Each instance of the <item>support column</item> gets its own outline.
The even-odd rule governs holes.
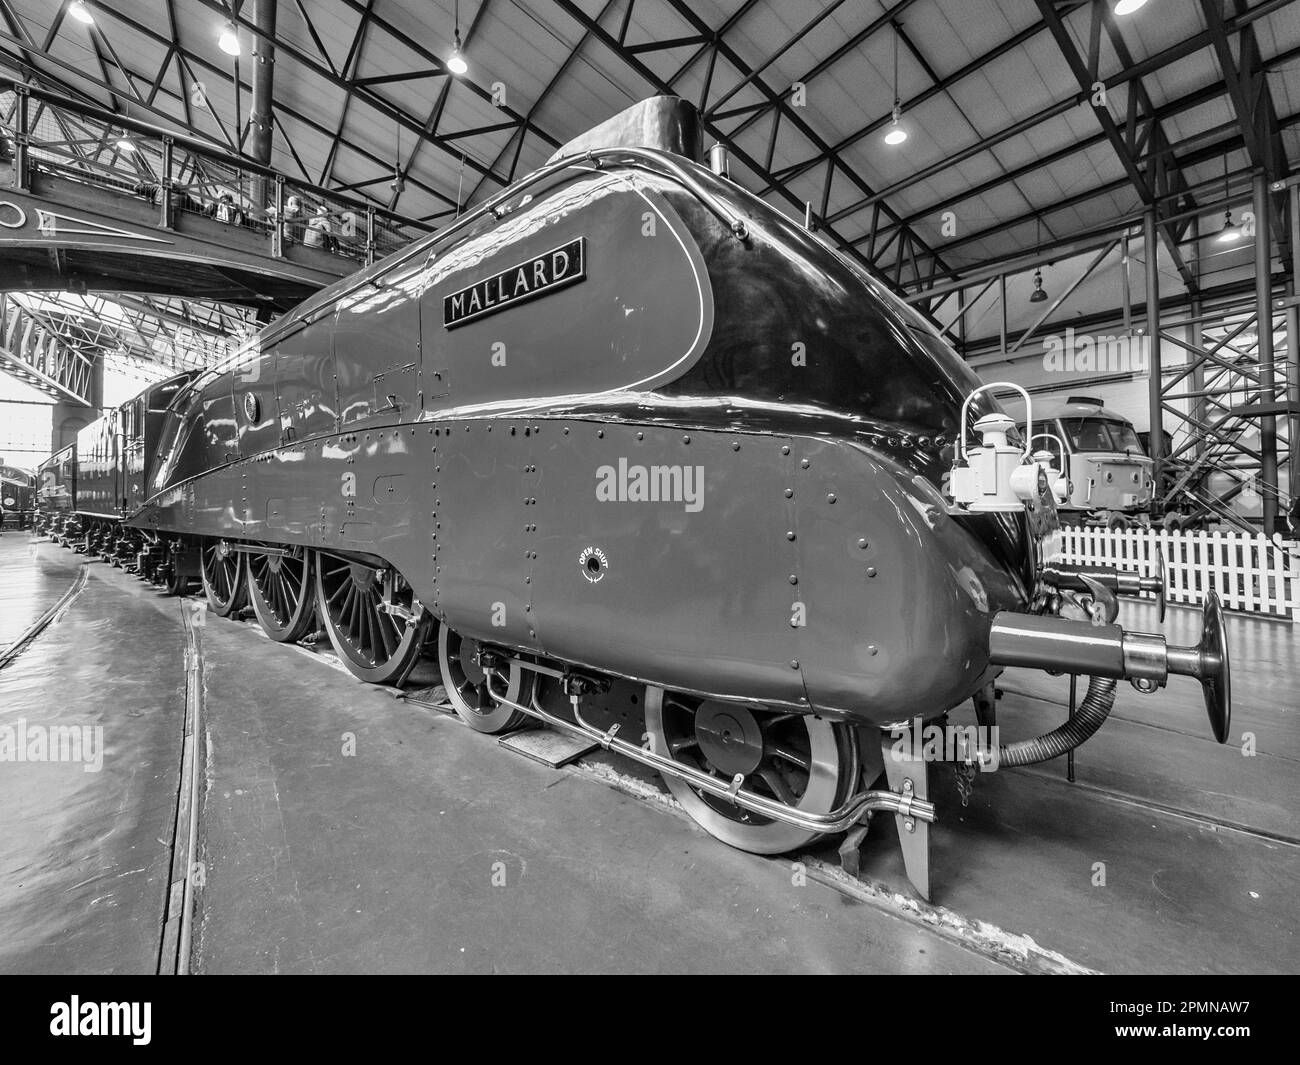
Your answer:
[[[1192,418],[1203,424],[1208,421],[1208,404],[1205,394],[1206,388],[1205,359],[1198,353],[1189,351],[1187,357],[1194,365],[1190,380],[1192,396],[1188,412]],[[1190,311],[1193,321],[1187,326],[1185,341],[1197,349],[1203,348],[1201,317],[1202,304],[1198,295],[1190,302]],[[1197,430],[1193,433],[1194,445],[1192,453],[1194,459],[1200,459],[1207,447],[1207,439]]]
[[[1000,352],[1005,357],[1007,353],[1008,318],[1006,299],[1007,290],[1005,273],[999,275],[1000,333]]]
[[[96,357],[93,362],[89,380],[89,406],[68,402],[56,402],[51,408],[51,453],[55,452],[75,441],[77,430],[98,418],[103,407],[104,377],[104,363],[102,357]]]
[[[250,122],[249,153],[258,162],[269,166],[271,160],[275,47],[269,40],[274,38],[276,25],[276,0],[254,0],[253,20],[258,30],[268,36],[254,35],[252,50],[253,65]],[[258,175],[252,178],[251,195],[256,211],[264,212],[268,206],[268,178]]]
[[[1300,413],[1300,357],[1297,346],[1300,341],[1300,308],[1292,304],[1286,308],[1285,318],[1287,353],[1286,360],[1287,396],[1291,409],[1289,420],[1288,475],[1289,494],[1293,503],[1300,498]]]
[[[1253,204],[1255,219],[1256,317],[1260,381],[1259,387],[1260,403],[1271,404],[1276,401],[1271,296],[1271,260],[1270,201],[1269,184],[1262,170],[1254,175]],[[1260,443],[1262,459],[1260,474],[1264,533],[1270,537],[1277,527],[1278,501],[1278,480],[1276,418],[1271,413],[1260,417]]]
[[[1193,216],[1190,222],[1190,233],[1193,247],[1197,250],[1194,269],[1197,288],[1189,308],[1192,320],[1186,328],[1185,342],[1191,346],[1185,358],[1193,363],[1194,367],[1191,378],[1191,388],[1194,397],[1189,405],[1188,414],[1202,424],[1208,422],[1208,403],[1205,395],[1206,379],[1205,371],[1206,361],[1200,353],[1203,347],[1203,335],[1201,319],[1202,306],[1200,298],[1201,262],[1200,220],[1198,216]],[[1207,442],[1201,433],[1194,432],[1193,460],[1199,460],[1206,450]]]
[[[1288,399],[1291,405],[1289,424],[1289,456],[1288,479],[1292,502],[1300,498],[1300,349],[1300,308],[1292,302],[1287,308],[1285,318],[1287,342],[1286,373]],[[1289,189],[1288,208],[1288,227],[1292,261],[1290,292],[1293,301],[1300,293],[1300,222],[1300,183],[1292,183]]]
[[[1155,208],[1150,208],[1144,216],[1144,241],[1147,327],[1150,347],[1149,425],[1150,452],[1153,463],[1152,471],[1154,488],[1151,499],[1151,513],[1155,517],[1163,491],[1162,478],[1164,463],[1162,368],[1161,359],[1158,248]]]

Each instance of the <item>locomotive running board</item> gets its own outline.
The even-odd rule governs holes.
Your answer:
[[[579,707],[580,697],[573,697],[576,723],[555,716],[538,705],[535,692],[531,706],[525,706],[499,695],[492,682],[500,679],[497,667],[485,667],[489,693],[496,703],[537,719],[554,728],[580,736],[658,771],[684,780],[691,785],[752,812],[813,832],[828,833],[843,831],[855,824],[869,812],[878,810],[889,811],[923,826],[937,820],[936,807],[917,791],[915,781],[909,789],[905,784],[899,792],[870,790],[858,793],[837,809],[825,814],[816,814],[793,810],[778,802],[743,788],[743,777],[739,774],[728,783],[619,738],[617,724],[606,730],[597,729],[583,721]],[[905,844],[905,863],[910,873],[914,863],[906,860],[907,848]],[[532,668],[532,663],[519,662],[522,668]],[[928,875],[924,887],[928,892]]]

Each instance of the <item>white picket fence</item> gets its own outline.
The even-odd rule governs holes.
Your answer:
[[[1275,542],[1262,535],[1229,531],[1170,532],[1155,528],[1117,530],[1062,526],[1064,562],[1114,565],[1122,569],[1153,573],[1157,548],[1163,554],[1167,573],[1168,602],[1201,605],[1210,589],[1217,591],[1225,608],[1300,621],[1300,546],[1295,542]]]

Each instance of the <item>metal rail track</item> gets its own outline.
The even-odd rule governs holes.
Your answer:
[[[185,699],[185,721],[172,841],[171,874],[163,918],[157,965],[158,975],[187,975],[190,971],[193,940],[194,896],[196,888],[202,886],[204,869],[196,860],[198,841],[198,817],[203,776],[203,716],[204,702],[202,629],[206,612],[204,604],[183,597],[180,602],[186,644],[185,653],[186,692]]]
[[[1161,803],[1107,786],[1079,781],[1067,781],[1046,769],[1051,763],[1043,763],[1037,766],[1019,767],[1012,770],[1040,780],[1067,782],[1070,787],[1081,788],[1107,801],[1188,822],[1213,831],[1228,831],[1268,843],[1300,848],[1300,836],[1257,828],[1244,823],[1197,812],[1182,807]],[[1003,689],[1008,694],[1053,706],[1066,707],[1067,703],[1031,693],[1019,688],[1008,687]],[[1161,729],[1165,727],[1123,716],[1111,714],[1115,719],[1150,728]],[[1191,735],[1178,729],[1169,729],[1179,735]]]
[[[0,654],[0,669],[3,669],[22,654],[34,639],[59,618],[85,586],[88,579],[87,565],[83,563],[71,587],[50,608],[31,624],[11,643]]]

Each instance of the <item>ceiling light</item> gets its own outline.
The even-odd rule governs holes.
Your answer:
[[[136,147],[127,135],[123,135],[116,143],[119,150],[126,152],[136,152]]]
[[[901,124],[901,111],[899,90],[898,61],[899,27],[895,26],[895,33],[893,37],[893,83],[894,97],[891,126],[883,139],[887,145],[893,146],[903,143],[908,137],[907,131]]]
[[[462,53],[459,33],[457,29],[455,36],[455,41],[453,49],[446,64],[449,71],[454,74],[459,75],[463,75],[467,73],[468,69],[468,65]]]
[[[454,46],[446,64],[448,70],[455,75],[465,75],[468,70],[468,65],[462,53],[462,47],[459,29],[459,0],[455,0],[454,9]]]
[[[1215,238],[1216,243],[1226,244],[1238,242],[1243,236],[1241,229],[1233,223],[1232,217],[1230,208],[1225,213],[1225,223],[1224,227]]]
[[[232,21],[228,21],[225,25],[219,38],[219,47],[226,54],[237,58],[241,53],[241,47],[235,25]]]
[[[901,110],[897,98],[894,105],[892,120],[890,127],[884,138],[885,143],[892,146],[903,143],[908,137],[907,131],[901,124]]]
[[[1034,290],[1029,298],[1029,302],[1034,303],[1044,302],[1048,299],[1047,293],[1043,290],[1041,270],[1036,268],[1034,276]]]
[[[78,21],[88,25],[93,24],[94,20],[92,15],[85,5],[84,0],[74,0],[69,9],[69,14]]]
[[[1118,0],[1113,9],[1115,14],[1121,16],[1130,14],[1138,10],[1146,4],[1147,0]]]

